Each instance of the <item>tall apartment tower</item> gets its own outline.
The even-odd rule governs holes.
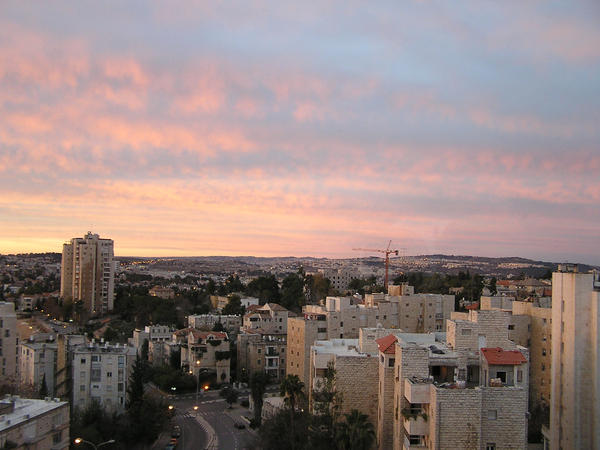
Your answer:
[[[102,239],[96,234],[89,232],[82,238],[74,238],[63,246],[61,272],[61,297],[67,301],[82,301],[85,313],[93,315],[106,313],[113,309],[114,297],[114,274],[115,268],[113,239]]]
[[[600,448],[600,273],[578,273],[577,265],[560,265],[558,271],[553,274],[552,305],[552,387],[550,417],[551,448],[556,450]]]

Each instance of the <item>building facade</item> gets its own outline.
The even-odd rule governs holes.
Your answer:
[[[197,377],[203,373],[216,375],[216,383],[230,383],[230,345],[228,335],[224,332],[206,331],[201,331],[194,328],[186,328],[175,332],[173,340],[180,344],[181,352],[181,368]]]
[[[96,401],[109,411],[116,411],[120,412],[124,411],[127,395],[127,390],[133,364],[136,357],[136,348],[119,344],[97,343],[93,341],[88,344],[79,346],[74,349],[72,365],[73,375],[73,407],[82,409],[89,405],[92,401]]]
[[[247,380],[253,373],[260,372],[266,372],[269,376],[271,383],[276,383],[282,380],[286,374],[287,342],[287,334],[271,334],[259,329],[251,329],[237,334],[237,362],[238,380]]]
[[[14,307],[14,303],[10,302],[0,302],[0,362],[1,360],[0,373],[2,376],[2,383],[12,384],[17,382],[17,348],[18,344],[17,335],[17,319]]]
[[[600,448],[600,273],[579,273],[576,265],[559,265],[559,270],[552,275],[552,389],[550,409],[550,436],[552,449],[585,449]]]
[[[20,355],[19,362],[19,374],[21,386],[39,393],[44,382],[45,382],[48,396],[55,397],[55,379],[56,367],[57,343],[50,343],[30,342],[24,341],[19,346],[19,351]]]
[[[114,275],[115,271],[114,250],[114,242],[109,239],[101,239],[99,235],[88,232],[84,238],[73,238],[70,242],[63,244],[61,271],[61,297],[68,302],[82,302],[85,313],[89,315],[105,314],[113,309],[114,299]]]
[[[69,422],[69,403],[55,399],[48,398],[44,400],[26,399],[15,396],[7,396],[0,401],[0,448],[9,448],[33,450],[65,450],[70,447]]]

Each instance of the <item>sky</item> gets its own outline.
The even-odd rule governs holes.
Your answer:
[[[520,256],[538,259],[600,264],[600,4],[596,1],[338,1],[74,1],[32,2],[0,1],[0,253],[61,251],[63,242],[91,231],[114,240],[117,256],[154,256],[234,255],[354,257],[370,255],[352,248],[385,248],[389,240],[408,255],[438,253],[487,256]]]

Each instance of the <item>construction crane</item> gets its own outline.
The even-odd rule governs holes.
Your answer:
[[[389,260],[389,255],[392,254],[399,255],[399,250],[390,250],[391,243],[392,241],[390,240],[386,249],[375,249],[355,248],[351,250],[358,251],[365,251],[370,252],[385,253],[385,269],[384,288],[386,294],[388,291],[388,282]]]

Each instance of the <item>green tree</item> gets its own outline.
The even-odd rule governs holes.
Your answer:
[[[279,303],[280,299],[279,285],[273,273],[265,276],[260,276],[250,282],[245,290],[247,294],[258,298],[261,305],[268,302]]]
[[[345,414],[345,420],[337,425],[336,430],[336,439],[338,450],[369,450],[375,441],[375,432],[372,423],[368,421],[368,416],[353,408],[349,414]]]
[[[312,408],[314,411],[313,423],[311,437],[311,445],[316,448],[321,448],[325,449],[335,447],[336,443],[336,425],[338,421],[342,403],[342,395],[335,390],[335,381],[336,373],[333,362],[329,361],[324,377],[318,381],[316,387],[313,391],[312,400]]]
[[[212,331],[215,331],[220,332],[225,331],[225,329],[221,321],[219,319],[219,321],[215,323],[212,329]]]
[[[239,396],[239,392],[235,389],[233,388],[229,388],[226,394],[225,399],[229,406],[229,408],[231,408],[233,403],[237,402]]]
[[[142,345],[141,350],[141,357],[142,361],[148,361],[149,359],[149,343],[148,339],[145,339]]]
[[[280,395],[285,398],[285,403],[289,410],[290,420],[290,427],[291,435],[295,437],[295,424],[296,408],[299,401],[303,396],[304,383],[302,383],[297,375],[287,375],[280,384]],[[295,448],[295,443],[292,439],[292,450]]]
[[[254,423],[259,427],[261,423],[261,418],[264,394],[269,380],[269,375],[265,372],[256,372],[251,375],[249,384],[254,405]]]
[[[241,298],[237,295],[233,294],[229,296],[229,301],[222,311],[222,315],[244,315],[245,309],[241,303]]]
[[[127,404],[126,406],[128,410],[134,409],[134,410],[139,408],[144,395],[144,375],[145,366],[139,354],[137,355],[133,365],[131,375],[129,379],[129,385],[127,391]]]
[[[281,300],[280,304],[290,310],[299,311],[304,303],[304,283],[302,278],[296,274],[290,274],[282,281],[281,296]]]

